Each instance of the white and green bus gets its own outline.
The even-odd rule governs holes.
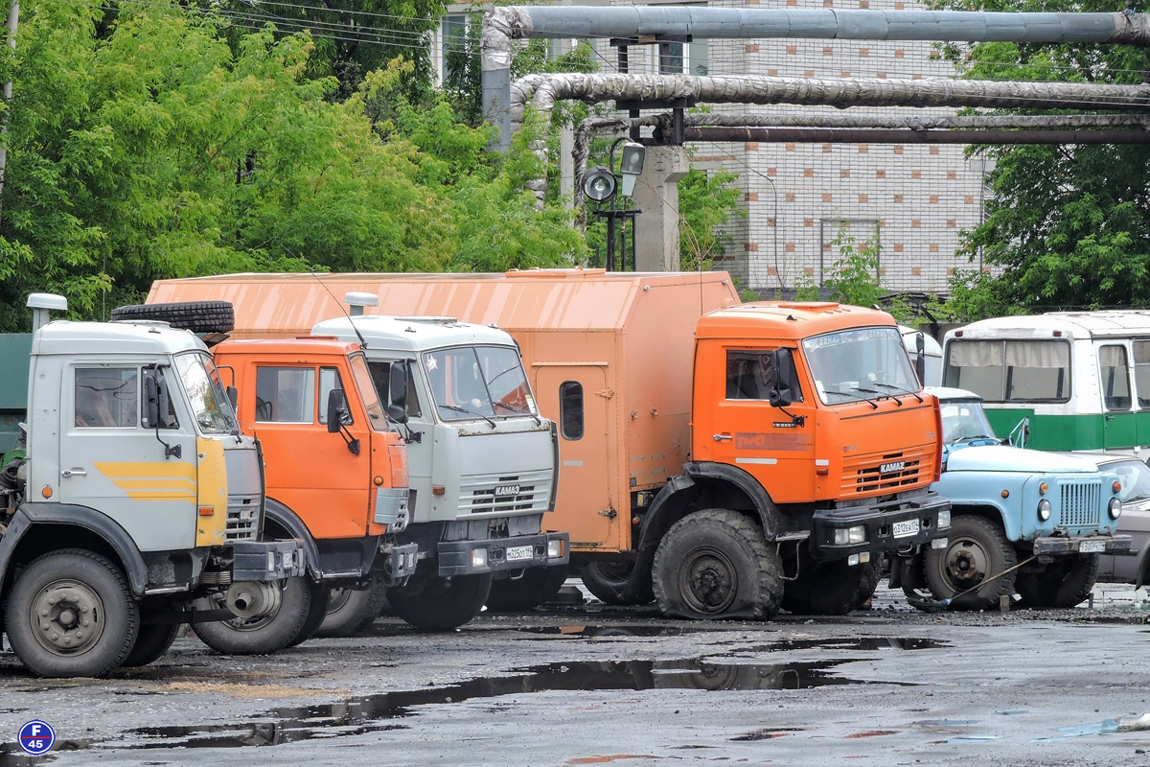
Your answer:
[[[1092,312],[1054,312],[1038,315],[1003,317],[979,321],[946,333],[943,354],[943,385],[976,391],[983,399],[987,415],[997,434],[1023,437],[1027,447],[1042,450],[1139,450],[1150,445],[1150,310],[1109,310]]]

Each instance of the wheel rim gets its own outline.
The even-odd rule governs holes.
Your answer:
[[[729,608],[735,600],[739,584],[736,570],[732,562],[721,550],[711,547],[702,547],[690,553],[680,570],[680,590],[687,605],[693,610],[702,614],[718,614]]]
[[[74,656],[88,651],[101,640],[105,624],[104,603],[98,592],[85,583],[72,579],[60,579],[47,585],[39,591],[30,606],[30,624],[36,628],[34,634],[41,647],[58,656]]]
[[[991,555],[982,543],[972,538],[963,538],[954,541],[948,546],[942,565],[942,572],[947,582],[952,585],[956,593],[977,586],[986,578],[991,566]]]
[[[330,590],[329,601],[326,614],[331,615],[340,612],[348,603],[352,594],[352,589],[342,588],[337,587]]]
[[[253,618],[245,618],[239,617],[219,622],[223,625],[240,632],[254,632],[262,629],[275,620],[282,608],[282,600],[280,606],[269,614]],[[226,608],[226,598],[222,595],[216,598],[218,607]],[[279,586],[281,593],[285,587],[287,581],[280,581]]]

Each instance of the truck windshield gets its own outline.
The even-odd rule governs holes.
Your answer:
[[[921,387],[911,364],[898,329],[894,327],[868,327],[837,332],[805,339],[802,343],[804,354],[812,373],[820,400],[825,404],[832,404],[894,396],[919,391]]]
[[[477,346],[445,349],[423,353],[422,363],[440,419],[448,421],[479,417],[487,419],[535,415],[537,411],[517,350],[511,347]]]
[[[979,400],[957,400],[955,401],[940,401],[940,407],[944,444],[953,444],[961,441],[982,438],[994,438],[994,432],[987,419]]]
[[[234,433],[238,428],[238,422],[213,362],[207,355],[199,353],[178,355],[175,359],[175,365],[181,381],[191,403],[193,415],[200,431],[205,434]]]
[[[357,387],[373,428],[380,431],[385,431],[390,428],[365,359],[363,355],[357,354],[350,357],[350,363]]]

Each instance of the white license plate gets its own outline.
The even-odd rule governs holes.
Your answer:
[[[892,533],[895,538],[910,536],[916,534],[920,531],[920,527],[919,520],[915,519],[905,521],[892,523]]]
[[[510,547],[506,549],[506,559],[509,561],[529,560],[533,558],[533,546],[524,546]]]
[[[1105,551],[1105,542],[1100,540],[1097,541],[1091,540],[1081,541],[1079,547],[1079,553],[1100,553]]]

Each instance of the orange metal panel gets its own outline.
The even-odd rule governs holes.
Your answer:
[[[368,314],[453,316],[473,323],[496,324],[517,340],[542,414],[559,421],[559,387],[566,381],[578,381],[584,386],[585,432],[581,440],[560,440],[561,468],[556,512],[544,520],[549,529],[570,531],[573,550],[615,551],[631,549],[630,491],[657,487],[680,470],[690,451],[690,408],[695,323],[702,314],[740,301],[727,273],[607,273],[599,269],[527,270],[502,274],[248,274],[155,282],[147,302],[229,300],[236,306],[236,337],[307,334],[317,321],[340,315],[347,291],[363,291],[380,295],[380,307],[365,309]]]

